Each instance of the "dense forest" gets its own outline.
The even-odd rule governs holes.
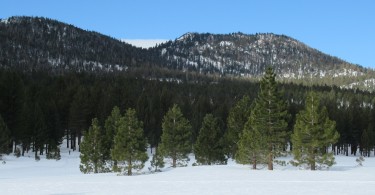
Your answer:
[[[196,82],[188,82],[184,80],[161,80],[143,79],[131,74],[124,72],[96,74],[92,73],[68,73],[58,76],[52,76],[46,72],[21,73],[16,71],[6,70],[0,70],[0,115],[6,128],[2,128],[2,141],[7,136],[7,145],[3,153],[7,153],[15,149],[16,144],[23,149],[18,154],[23,155],[25,151],[34,151],[36,155],[54,153],[64,138],[69,140],[65,146],[78,151],[83,132],[88,130],[93,118],[97,118],[100,125],[104,126],[105,121],[115,106],[120,108],[121,113],[130,108],[135,109],[138,119],[142,121],[144,134],[150,146],[155,147],[160,143],[163,117],[174,104],[178,105],[186,118],[191,122],[192,130],[192,136],[191,145],[196,142],[206,114],[211,114],[215,117],[222,136],[228,131],[228,115],[245,94],[251,102],[257,97],[260,83],[241,80],[221,79],[206,77],[197,77]],[[296,114],[304,108],[306,92],[315,91],[321,99],[320,105],[326,106],[329,118],[335,121],[340,138],[336,144],[335,152],[347,155],[356,155],[357,147],[362,155],[369,155],[374,148],[375,136],[375,113],[374,109],[375,99],[372,93],[356,90],[344,90],[336,87],[320,86],[305,86],[293,84],[279,83],[283,98],[287,103],[287,110],[289,114],[287,131],[291,133],[296,120]]]

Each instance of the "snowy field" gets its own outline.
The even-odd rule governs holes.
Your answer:
[[[366,158],[361,168],[355,161],[356,157],[336,156],[337,163],[330,170],[318,171],[301,170],[289,165],[284,167],[276,166],[274,171],[260,170],[251,170],[249,166],[239,165],[231,161],[227,165],[215,166],[191,166],[173,169],[165,168],[163,172],[154,174],[147,173],[150,165],[146,164],[143,174],[135,176],[118,176],[114,173],[98,174],[82,174],[79,170],[79,152],[73,152],[69,155],[66,149],[62,149],[62,157],[60,161],[46,160],[44,155],[38,163],[34,160],[33,155],[17,158],[13,156],[5,156],[6,164],[0,164],[0,194],[48,194],[55,195],[70,194],[74,195],[81,194],[158,194],[162,195],[177,194],[200,194],[204,195],[211,194],[283,194],[294,195],[301,194],[305,195],[336,194],[375,194],[375,158]]]

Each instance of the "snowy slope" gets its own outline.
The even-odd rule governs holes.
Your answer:
[[[285,167],[276,166],[276,170],[272,171],[262,170],[250,170],[250,166],[242,166],[230,161],[229,165],[213,166],[190,166],[176,169],[166,168],[161,173],[132,176],[117,176],[113,173],[101,174],[82,174],[79,170],[79,152],[73,152],[69,155],[65,150],[60,161],[47,160],[42,156],[40,162],[35,162],[32,155],[16,159],[12,156],[6,156],[6,164],[0,164],[0,194],[121,194],[158,194],[163,195],[176,194],[289,194],[315,195],[320,194],[375,194],[375,158],[366,158],[363,167],[359,167],[355,161],[356,157],[338,156],[336,165],[327,171],[318,171],[300,170],[289,165]],[[143,169],[146,173],[148,165]]]

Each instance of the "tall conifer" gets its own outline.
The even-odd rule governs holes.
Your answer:
[[[191,152],[192,147],[191,140],[192,133],[191,126],[189,122],[183,115],[180,109],[176,104],[165,114],[162,125],[162,130],[163,132],[161,138],[160,149],[164,156],[172,159],[172,167],[176,168],[178,160],[184,160],[188,159],[187,155]]]
[[[273,164],[275,158],[281,156],[286,146],[287,137],[288,135],[286,131],[287,125],[288,125],[286,121],[288,115],[285,102],[282,97],[281,93],[279,92],[277,84],[275,78],[276,76],[272,69],[273,68],[268,67],[266,72],[260,83],[260,90],[256,99],[255,102],[254,110],[252,114],[254,118],[251,125],[255,130],[260,132],[264,137],[266,141],[266,145],[263,147],[265,148],[268,161],[268,169],[273,171]]]
[[[197,162],[199,163],[211,165],[212,164],[221,164],[226,163],[226,161],[223,150],[221,137],[220,128],[218,121],[212,114],[207,114],[204,118],[197,140],[194,146],[194,152]]]
[[[81,172],[86,173],[90,173],[95,172],[93,173],[105,172],[105,163],[103,159],[103,148],[102,141],[101,128],[97,119],[95,117],[92,121],[92,125],[90,126],[89,130],[84,133],[84,137],[82,142],[80,146],[81,150],[80,158],[81,162],[80,167]]]
[[[3,119],[1,115],[0,116],[0,159],[1,161],[2,154],[8,154],[10,151],[9,145],[10,143],[10,132]]]
[[[143,126],[142,122],[137,119],[136,115],[136,111],[133,109],[128,109],[125,114],[120,120],[118,128],[116,134],[114,138],[114,147],[111,153],[112,155],[112,159],[118,161],[117,170],[122,172],[122,170],[126,171],[129,176],[133,174],[132,169],[139,170],[143,168],[145,163],[148,159],[147,150],[147,146],[146,141],[143,134]]]
[[[103,154],[103,159],[107,161],[111,159],[111,149],[113,149],[114,145],[114,137],[119,126],[119,122],[122,116],[121,115],[119,108],[116,106],[115,106],[112,111],[110,116],[106,119],[104,128],[105,132],[104,131],[103,145],[104,149]]]
[[[325,107],[320,106],[320,100],[317,94],[311,91],[307,96],[305,110],[300,111],[297,117],[293,132],[291,139],[293,146],[294,161],[291,162],[296,166],[308,165],[312,171],[317,169],[316,165],[331,167],[334,163],[334,159],[333,152],[328,151],[328,147],[337,142],[339,138],[339,135],[335,128],[336,124],[335,122],[329,119],[327,111]]]
[[[260,132],[258,128],[252,128],[252,122],[254,119],[254,115],[252,114],[249,118],[245,125],[239,141],[238,144],[238,149],[236,153],[235,158],[236,162],[240,163],[241,164],[252,164],[253,169],[257,169],[257,165],[259,164],[263,164],[267,163],[266,152],[266,147],[267,143],[264,135]]]
[[[237,151],[237,147],[240,136],[244,128],[245,124],[248,120],[250,115],[251,109],[251,102],[249,97],[247,96],[243,96],[243,98],[237,102],[231,110],[230,109],[229,115],[227,121],[227,127],[228,125],[227,131],[225,134],[226,149],[226,153],[228,153],[230,157],[234,157]]]

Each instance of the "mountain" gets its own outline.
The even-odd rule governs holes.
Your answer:
[[[69,71],[111,72],[116,71],[138,72],[144,77],[161,77],[162,72],[169,71],[180,74],[188,72],[221,77],[231,77],[251,79],[259,79],[267,66],[273,66],[280,80],[285,82],[308,83],[332,85],[336,85],[346,88],[359,88],[369,90],[375,90],[375,74],[373,70],[364,68],[323,53],[306,45],[299,41],[284,35],[278,35],[270,33],[262,33],[251,35],[241,33],[223,34],[211,34],[187,33],[175,40],[160,44],[154,48],[144,49],[133,46],[122,41],[96,32],[88,31],[52,19],[36,17],[12,17],[0,20],[0,67],[7,69],[16,69],[24,72],[35,71],[48,71],[56,74],[60,74]]]
[[[113,38],[94,32],[84,30],[58,21],[45,18],[21,17],[12,17],[0,22],[0,45],[1,49],[0,54],[0,66],[6,68],[12,68],[24,71],[43,70],[55,72],[72,71],[103,71],[126,70],[129,66],[133,66],[137,64],[137,59],[142,58],[142,50]]]
[[[223,34],[208,34],[188,33],[173,41],[163,44],[153,49],[157,50],[165,61],[168,67],[184,70],[195,71],[206,74],[218,74],[222,76],[254,78],[260,78],[267,66],[272,66],[280,79],[285,81],[304,82],[310,82],[324,84],[334,84],[349,88],[354,86],[361,87],[362,82],[368,85],[363,87],[373,87],[373,83],[371,79],[374,78],[374,71],[360,66],[349,63],[338,58],[323,53],[306,45],[301,42],[287,36],[268,33],[249,35],[241,33]]]

